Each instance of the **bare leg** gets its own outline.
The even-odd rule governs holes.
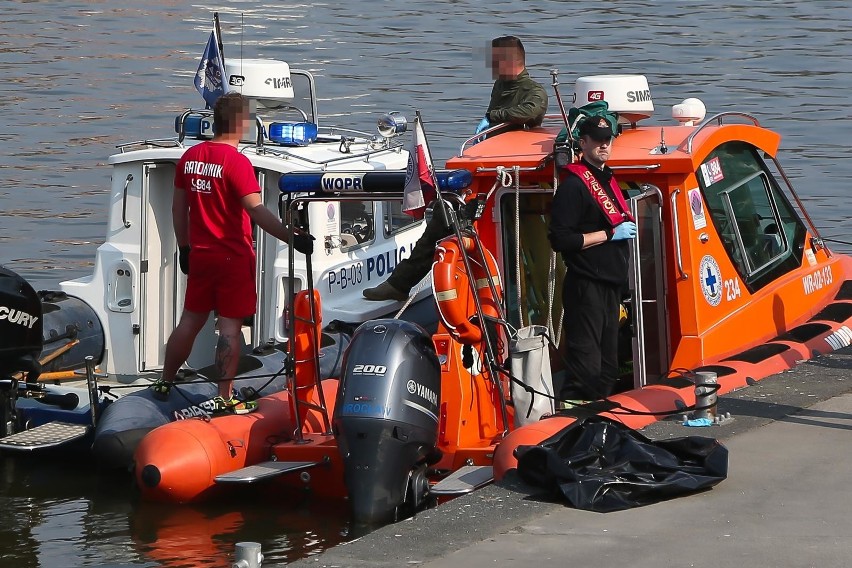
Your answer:
[[[209,316],[209,312],[195,312],[184,310],[179,323],[169,338],[167,343],[162,377],[164,381],[173,382],[180,367],[186,360],[190,354],[196,337],[206,322]]]
[[[232,397],[233,380],[236,374],[241,347],[240,335],[242,319],[226,318],[220,316],[218,320],[219,336],[216,349],[216,365],[218,373],[219,395],[227,401]]]

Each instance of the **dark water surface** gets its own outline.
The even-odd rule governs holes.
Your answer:
[[[277,58],[316,75],[322,121],[372,131],[378,115],[387,111],[422,112],[433,156],[440,166],[478,124],[490,92],[490,79],[482,64],[482,48],[490,38],[510,32],[524,39],[531,76],[549,86],[552,112],[558,112],[550,87],[549,69],[559,68],[562,94],[571,96],[575,76],[603,73],[641,73],[647,75],[657,111],[650,123],[671,124],[671,106],[695,95],[704,101],[710,114],[735,110],[749,113],[782,134],[781,161],[824,237],[852,243],[848,184],[852,176],[852,153],[848,140],[852,78],[852,9],[846,1],[779,2],[772,1],[608,2],[433,0],[427,3],[363,0],[289,3],[225,0],[210,6],[172,0],[125,1],[3,1],[0,49],[0,261],[42,289],[91,272],[95,250],[104,238],[110,172],[105,162],[118,143],[173,135],[174,115],[202,101],[191,84],[216,9],[221,14],[226,58]],[[133,499],[129,479],[100,476],[88,466],[69,466],[70,459],[36,462],[3,456],[0,460],[0,566],[229,566],[235,541],[261,541],[268,565],[285,563],[355,536],[343,509],[258,498],[201,509],[140,507]],[[833,243],[835,249],[850,253],[852,245]]]

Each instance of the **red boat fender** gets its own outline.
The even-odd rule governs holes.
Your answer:
[[[300,403],[310,403],[317,386],[320,382],[317,357],[320,347],[322,320],[321,298],[318,290],[313,289],[313,311],[309,290],[302,290],[295,295],[293,314],[295,321],[294,331],[295,335],[293,346],[294,350],[296,393],[296,397]],[[307,406],[300,406],[300,414],[297,424],[302,425],[306,417]],[[295,416],[295,410],[291,410],[291,414]]]
[[[470,279],[466,271],[459,242],[455,235],[438,242],[432,272],[433,288],[439,314],[444,325],[453,338],[463,344],[476,344],[482,341],[482,331],[479,325],[471,321],[471,315],[476,313],[474,299],[471,292]],[[502,294],[499,272],[493,255],[486,248],[484,263],[473,240],[469,238],[463,238],[463,245],[468,254],[476,290],[485,316],[499,317],[498,303]],[[489,273],[494,284],[497,299],[492,294],[489,283]]]
[[[280,392],[258,399],[259,409],[251,414],[218,416],[208,420],[197,418],[175,421],[156,428],[142,439],[134,455],[136,481],[144,500],[178,503],[187,503],[202,500],[216,488],[215,477],[268,459],[272,440],[281,439],[282,433],[292,430],[287,392]]]

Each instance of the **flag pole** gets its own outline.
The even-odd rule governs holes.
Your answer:
[[[220,24],[218,12],[214,12],[214,25],[216,34],[216,38],[222,63],[224,66],[224,53]]]
[[[429,153],[429,170],[433,185],[435,189],[436,198],[439,203],[442,216],[446,227],[457,227],[457,221],[450,218],[450,213],[447,209],[446,205],[441,194],[441,190],[434,169],[434,165],[431,154],[429,150],[428,142],[421,114],[419,108],[415,112],[415,120],[420,126],[423,137],[423,145]]]

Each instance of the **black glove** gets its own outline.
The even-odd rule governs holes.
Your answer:
[[[316,239],[312,235],[305,233],[296,233],[293,237],[293,244],[295,249],[299,252],[305,255],[312,255],[314,246],[312,242]]]
[[[179,258],[178,256],[180,270],[183,274],[188,275],[189,271],[189,255],[191,248],[189,245],[185,246],[179,247]]]

